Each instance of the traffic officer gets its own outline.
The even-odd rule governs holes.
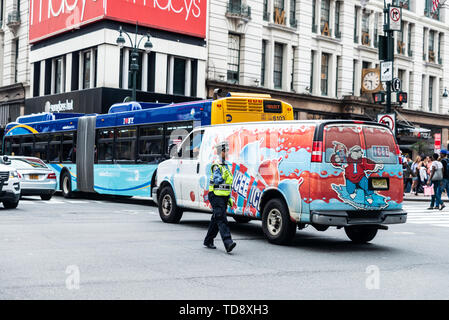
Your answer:
[[[216,145],[216,149],[221,161],[212,163],[208,197],[211,204],[213,212],[207,234],[204,240],[204,244],[207,248],[216,249],[214,243],[214,239],[217,235],[219,230],[225,247],[228,253],[232,251],[237,244],[232,240],[228,224],[226,213],[228,204],[232,201],[230,198],[233,176],[226,164],[226,152],[230,150],[227,142],[223,141]]]

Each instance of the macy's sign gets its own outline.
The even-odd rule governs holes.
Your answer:
[[[85,24],[104,19],[108,19],[132,23],[137,22],[142,25],[205,38],[207,0],[113,0],[30,0],[30,41],[34,42],[71,29],[78,28]]]

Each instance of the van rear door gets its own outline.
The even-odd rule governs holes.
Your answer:
[[[385,126],[369,122],[357,122],[353,121],[339,122],[335,121],[324,123],[317,127],[317,131],[315,135],[315,144],[322,144],[323,160],[312,164],[312,169],[319,177],[311,188],[311,210],[326,210],[330,207],[335,210],[387,210],[400,208],[403,200],[402,185],[402,167],[399,156],[400,151],[390,130]],[[313,205],[314,199],[319,200]]]

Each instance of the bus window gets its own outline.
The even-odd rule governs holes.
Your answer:
[[[36,134],[35,137],[35,144],[34,149],[33,156],[38,158],[44,161],[44,162],[47,161],[48,151],[49,135],[47,134]]]
[[[158,163],[164,159],[162,159],[163,151],[163,125],[158,125],[154,126],[139,127],[138,160],[142,162],[154,163]]]
[[[116,131],[115,155],[115,160],[120,161],[136,161],[136,135],[137,129],[134,127],[126,127],[124,128],[117,128]]]
[[[23,135],[21,141],[21,145],[22,149],[20,155],[27,156],[32,156],[33,154],[33,145],[34,139],[33,135]]]
[[[67,162],[76,163],[76,135],[72,132],[67,132],[69,133],[64,133],[62,137],[63,139],[62,158],[62,162]]]
[[[20,148],[20,141],[21,137],[19,136],[15,136],[11,138],[11,155],[21,155]]]
[[[61,134],[54,134],[50,136],[49,155],[49,161],[52,162],[60,162],[61,146],[61,138],[62,138]]]
[[[113,157],[113,151],[114,133],[114,129],[108,128],[104,129],[97,129],[97,140],[96,144],[97,150],[97,157],[96,162],[101,163],[109,162],[112,163]]]
[[[10,155],[11,153],[11,139],[10,137],[6,137],[4,140],[3,149],[3,154],[6,155]]]
[[[193,124],[190,122],[183,122],[181,123],[175,123],[166,125],[165,132],[165,148],[164,153],[168,158],[168,148],[173,144],[177,144],[181,143],[184,138],[193,130]]]

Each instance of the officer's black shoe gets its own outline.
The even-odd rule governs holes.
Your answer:
[[[233,242],[227,247],[226,248],[227,253],[229,253],[235,248],[236,244],[237,243]]]
[[[209,244],[204,243],[204,246],[210,249],[216,249],[216,247],[213,243],[209,243]]]

